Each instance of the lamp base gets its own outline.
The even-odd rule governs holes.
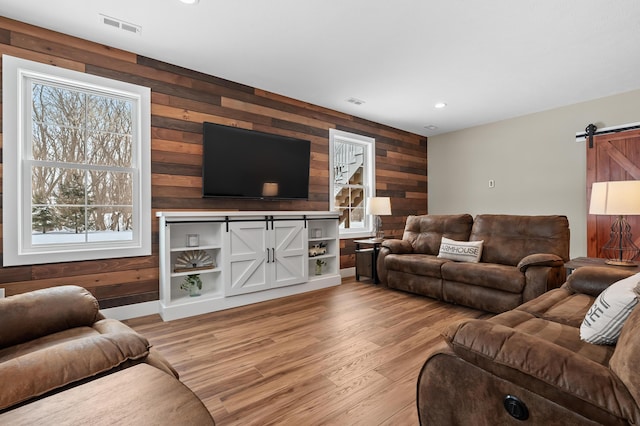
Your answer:
[[[382,221],[381,217],[377,214],[375,221],[375,225],[374,229],[375,235],[374,239],[377,240],[382,241],[384,238],[384,232],[382,228]]]
[[[610,237],[609,241],[603,245],[601,250],[604,258],[607,258],[606,264],[617,266],[636,266],[634,261],[640,252],[640,248],[635,245],[631,233],[631,228],[624,216],[620,215],[611,226]]]

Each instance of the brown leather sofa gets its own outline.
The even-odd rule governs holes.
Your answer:
[[[178,380],[178,374],[166,360],[152,348],[145,338],[126,325],[117,320],[105,318],[100,312],[97,300],[85,289],[75,286],[61,286],[31,292],[0,299],[0,407],[0,424],[7,422],[13,423],[13,410],[21,409],[19,418],[27,418],[30,414],[35,419],[47,415],[46,410],[57,404],[46,404],[42,402],[50,398],[64,399],[66,393],[76,387],[80,388],[89,382],[98,379],[106,384],[92,385],[97,393],[129,375],[128,368],[143,363],[154,368],[136,369],[133,374],[144,376],[163,384],[164,389],[157,389],[158,397],[181,387],[182,402],[190,399],[203,424],[212,424],[213,420],[201,401]],[[113,392],[100,401],[107,413],[115,411],[108,408],[121,396]],[[136,383],[125,390],[130,398],[132,392],[139,401],[149,397],[147,391],[144,396],[136,395]],[[68,420],[74,418],[74,410],[65,409],[63,413]],[[174,403],[156,399],[152,405],[157,406]],[[83,404],[82,398],[72,401],[74,407],[80,408]],[[160,379],[153,376],[161,372]],[[38,406],[36,411],[29,409]]]
[[[469,214],[454,215],[425,215],[408,217],[402,239],[383,240],[377,263],[379,281],[389,287],[495,313],[504,312],[536,297],[550,289],[559,287],[565,280],[564,263],[569,260],[569,229],[567,217],[560,216],[478,215],[474,220]],[[483,241],[482,253],[479,263],[461,262],[438,257],[442,237],[458,241]]]
[[[580,325],[598,294],[609,285],[636,272],[598,267],[584,267],[575,271],[561,288],[552,290],[517,308],[485,320],[467,320],[451,325],[443,334],[444,340],[431,349],[418,378],[417,399],[420,423],[427,425],[563,425],[617,425],[640,424],[640,305],[636,306],[624,324],[616,345],[596,345],[580,340]]]

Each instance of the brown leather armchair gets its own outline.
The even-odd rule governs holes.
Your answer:
[[[0,300],[0,382],[2,386],[0,393],[0,410],[79,382],[143,362],[150,364],[178,378],[177,373],[161,355],[151,349],[147,340],[122,322],[106,318],[100,313],[97,300],[85,289],[75,286],[60,286],[17,295]]]

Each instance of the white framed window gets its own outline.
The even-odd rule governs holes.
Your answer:
[[[371,215],[366,214],[368,197],[375,197],[375,139],[360,135],[334,129],[330,129],[329,139],[330,175],[330,210],[340,211],[339,228],[341,238],[358,238],[371,236],[373,232],[373,221]]]
[[[149,88],[3,55],[3,266],[60,262],[151,255],[150,95]]]

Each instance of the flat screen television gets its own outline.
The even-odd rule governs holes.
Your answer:
[[[273,200],[286,199],[293,200],[297,199],[304,200],[308,199],[310,153],[310,141],[205,122],[203,126],[203,170],[202,175],[203,197],[223,197]]]

